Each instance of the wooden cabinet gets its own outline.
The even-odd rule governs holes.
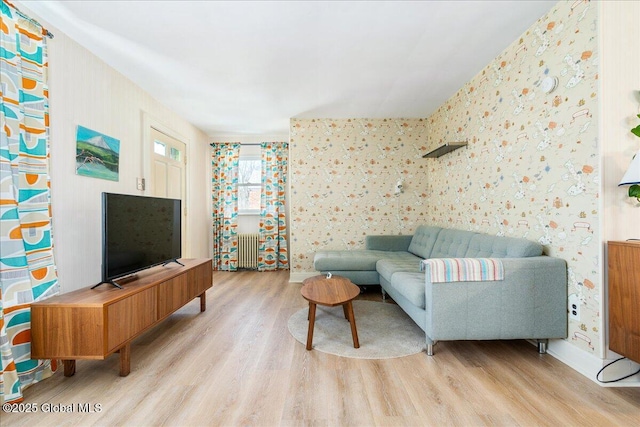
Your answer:
[[[87,288],[54,297],[31,305],[32,357],[36,359],[63,359],[65,375],[70,377],[75,371],[75,359],[103,359],[115,352],[120,352],[120,375],[127,376],[130,370],[130,342],[146,330],[155,325],[196,297],[200,297],[200,311],[206,310],[206,290],[212,286],[212,263],[210,259],[182,259],[183,266],[173,263],[139,272],[134,279],[123,284],[123,290],[106,284],[94,289]]]
[[[609,310],[609,348],[619,354],[640,364],[640,242],[636,241],[615,242],[611,240],[608,244],[608,288]]]
[[[158,284],[157,288],[158,292],[158,316],[161,318],[165,317],[172,313],[184,305],[199,294],[190,294],[187,277],[188,273]]]

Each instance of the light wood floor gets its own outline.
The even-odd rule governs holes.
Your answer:
[[[25,390],[25,403],[64,405],[73,405],[74,413],[1,414],[1,426],[74,425],[142,426],[147,425],[187,426],[243,426],[312,425],[316,426],[371,425],[461,425],[640,426],[640,388],[602,388],[549,355],[539,355],[533,345],[524,341],[496,342],[440,342],[433,358],[423,353],[398,359],[364,360],[343,358],[315,351],[306,351],[305,346],[292,338],[287,329],[287,319],[306,304],[299,294],[300,284],[288,284],[288,272],[266,273],[240,272],[235,273],[214,273],[214,287],[207,292],[207,311],[199,314],[199,301],[193,301],[133,343],[131,351],[131,375],[118,377],[118,354],[103,361],[78,361],[76,375],[67,379],[60,373]],[[78,413],[77,404],[101,404],[101,413]],[[369,299],[379,299],[378,293],[363,295]]]

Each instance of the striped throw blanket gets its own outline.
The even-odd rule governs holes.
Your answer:
[[[467,281],[495,281],[504,280],[504,270],[503,265],[500,259],[490,258],[439,258],[423,260],[423,265],[429,267],[427,273],[430,277],[432,283]]]

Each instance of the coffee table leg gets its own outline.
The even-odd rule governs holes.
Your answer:
[[[313,335],[315,319],[316,308],[316,304],[310,302],[309,305],[309,313],[308,318],[309,316],[308,334],[306,348],[307,350],[311,350],[312,348]]]
[[[345,319],[349,320],[349,317],[347,309],[347,304],[343,304],[342,306]]]
[[[346,304],[346,308],[348,317],[347,317],[350,323],[353,340],[354,346],[354,348],[359,348],[359,341],[358,339],[355,318],[351,300],[344,305],[343,304],[343,308]]]

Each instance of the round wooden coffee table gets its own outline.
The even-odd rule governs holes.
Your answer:
[[[303,286],[301,289],[301,293],[304,298],[309,301],[309,322],[306,349],[311,351],[312,345],[316,308],[316,305],[333,306],[342,305],[345,317],[350,323],[354,347],[359,349],[359,343],[357,333],[355,318],[353,311],[352,300],[356,298],[361,290],[348,279],[340,276],[314,276],[303,281]]]

